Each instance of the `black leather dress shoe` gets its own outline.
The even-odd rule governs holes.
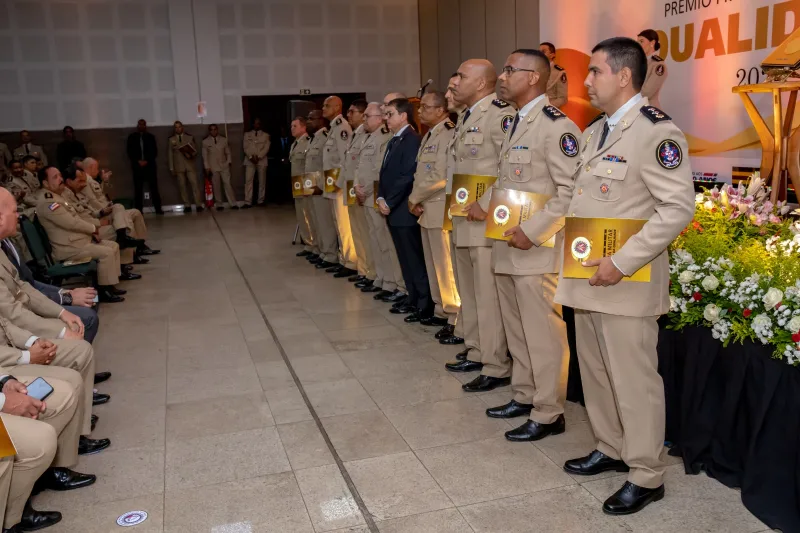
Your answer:
[[[393,291],[381,290],[381,291],[374,295],[373,298],[375,300],[382,300],[387,297],[393,295]]]
[[[457,345],[464,344],[465,340],[463,338],[453,335],[452,336],[439,339],[439,343],[445,345]]]
[[[334,276],[336,278],[348,278],[352,276],[358,272],[354,270],[349,268],[343,267],[342,269],[337,272]]]
[[[133,264],[139,265],[143,264],[147,264],[151,261],[137,254],[134,257]]]
[[[133,270],[133,266],[130,264],[124,264],[126,265],[121,265],[121,271],[124,272],[130,272]]]
[[[379,293],[383,290],[382,289],[376,285],[372,284],[361,289],[362,292],[369,293]]]
[[[606,500],[603,505],[603,510],[606,514],[615,515],[626,515],[636,513],[651,503],[663,499],[665,493],[664,486],[662,485],[654,489],[643,488],[627,481],[621,488]]]
[[[466,360],[469,352],[471,348],[467,348],[457,354],[456,357],[457,360],[462,361]]]
[[[532,404],[522,404],[512,399],[510,402],[504,405],[487,409],[486,414],[488,417],[506,419],[524,416],[529,416],[533,406]]]
[[[395,308],[403,306],[407,305],[408,297],[407,295],[401,293],[401,297],[396,301],[392,304],[392,308]]]
[[[204,211],[206,209],[203,206],[199,205],[198,205],[196,209],[197,212],[199,213]]]
[[[340,271],[343,267],[342,265],[338,264],[334,264],[334,266],[325,269],[326,273],[336,273]]]
[[[389,296],[387,296],[381,299],[387,303],[394,303],[408,297],[405,294],[398,290],[396,290]]]
[[[312,254],[312,253],[306,250],[302,250],[295,255],[298,257],[305,257]]]
[[[85,487],[94,484],[96,480],[96,476],[89,474],[82,474],[63,467],[50,467],[44,473],[37,481],[34,488],[34,494],[46,489],[58,491],[63,491],[72,490]]]
[[[222,211],[224,210],[224,206],[216,206],[216,211]]]
[[[355,283],[359,283],[363,281],[366,281],[368,279],[364,276],[360,275],[354,275],[348,278],[348,282]]]
[[[441,328],[434,336],[437,339],[441,339],[453,336],[454,329],[454,325],[447,324]]]
[[[354,282],[354,287],[360,289],[362,289],[366,287],[372,287],[373,285],[373,280],[364,279],[359,281]]]
[[[445,367],[448,371],[464,373],[468,372],[479,371],[483,368],[483,364],[479,362],[470,361],[466,359],[460,360],[454,363],[446,363]]]
[[[314,266],[318,269],[327,269],[334,266],[336,265],[334,263],[323,260]]]
[[[99,290],[98,295],[99,301],[105,303],[116,303],[123,302],[124,298],[115,294],[113,294],[107,290]]]
[[[127,290],[116,288],[118,287],[112,286],[108,286],[108,288],[109,292],[115,295],[122,296],[126,294],[127,294]]]
[[[416,308],[412,306],[408,305],[404,305],[399,307],[390,309],[389,313],[394,314],[408,314],[412,313],[416,311]]]
[[[413,323],[420,322],[425,319],[421,319],[419,314],[415,312],[414,312],[404,318],[404,322],[409,323]]]
[[[499,387],[510,385],[511,381],[511,378],[497,378],[489,376],[481,375],[470,382],[461,386],[465,392],[485,392],[493,390]]]
[[[245,209],[245,207],[241,207],[237,205],[231,205],[230,209],[234,210]]]
[[[61,521],[62,517],[61,512],[49,511],[38,511],[33,508],[29,498],[24,508],[20,522],[17,525],[18,531],[35,531],[49,527]]]
[[[550,435],[557,435],[565,432],[565,420],[563,415],[560,415],[555,422],[548,424],[544,424],[529,420],[521,426],[505,433],[506,439],[513,442],[530,442],[540,440]]]
[[[245,204],[240,207],[244,210],[252,208],[252,205],[250,204],[245,203]]]
[[[134,273],[130,272],[123,272],[119,277],[119,279],[123,281],[127,281],[138,280],[142,278],[143,277],[139,274]]]
[[[94,384],[98,384],[107,381],[111,376],[111,372],[106,371],[104,372],[95,373],[94,378]]]
[[[432,326],[443,327],[448,325],[447,319],[433,316],[427,318],[421,319],[420,324],[427,326]]]
[[[614,459],[596,450],[586,456],[566,461],[563,468],[569,474],[592,476],[606,471],[629,472],[629,467],[622,460]]]
[[[94,431],[99,418],[97,415],[92,414],[91,417],[91,431]]]
[[[110,446],[111,442],[109,439],[91,439],[85,436],[80,436],[78,452],[79,455],[92,455],[100,452]]]
[[[93,406],[101,405],[107,403],[110,399],[110,395],[99,393],[94,393],[93,396]]]
[[[307,256],[306,255],[306,260],[310,262],[315,261],[319,259],[319,255],[317,254],[312,253]]]

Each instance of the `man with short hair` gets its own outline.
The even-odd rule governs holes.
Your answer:
[[[173,125],[174,133],[168,140],[168,157],[169,169],[173,176],[177,178],[181,197],[183,202],[184,212],[190,212],[192,204],[202,208],[202,201],[196,171],[197,148],[193,136],[185,132],[182,122],[176,120]],[[192,191],[192,197],[190,198],[187,188],[187,181]]]
[[[343,191],[346,198],[354,203],[347,206],[348,213],[357,263],[357,272],[348,278],[348,281],[359,284],[373,281],[376,277],[374,260],[369,249],[369,231],[364,210],[359,207],[355,197],[355,177],[360,161],[361,151],[368,136],[364,123],[368,102],[363,99],[355,99],[347,111],[347,119],[353,131],[351,140],[345,153],[343,165],[338,184]],[[353,181],[353,187],[348,187],[348,181]],[[341,272],[335,275],[345,276]]]
[[[63,127],[63,136],[64,140],[57,145],[57,162],[59,167],[62,171],[76,158],[82,160],[87,157],[87,153],[84,144],[76,139],[74,129],[70,126]]]
[[[560,108],[568,102],[568,86],[567,75],[564,68],[555,63],[556,55],[556,48],[551,42],[542,42],[540,45],[540,50],[547,58],[550,64],[550,73],[547,85],[547,95],[551,105]]]
[[[598,267],[590,280],[560,277],[554,302],[575,308],[577,348],[588,415],[597,442],[595,450],[587,456],[565,462],[564,470],[576,475],[593,475],[606,471],[630,471],[624,486],[604,502],[603,511],[615,515],[635,513],[650,503],[663,498],[665,415],[664,386],[657,367],[658,318],[669,311],[669,260],[667,248],[692,219],[695,210],[693,186],[687,140],[668,115],[648,103],[641,93],[647,70],[647,57],[638,42],[627,38],[612,38],[599,43],[593,50],[585,83],[592,106],[604,112],[583,133],[583,150],[577,162],[572,194],[561,194],[549,217],[544,215],[526,230],[537,244],[553,225],[564,224],[562,217],[643,219],[647,221],[614,255],[582,262],[584,267]],[[651,269],[649,282],[630,282],[623,279],[649,264]],[[564,262],[580,259],[566,256]]]
[[[302,176],[305,172],[305,164],[306,156],[311,140],[307,130],[307,122],[305,117],[299,116],[293,119],[290,125],[291,135],[295,139],[290,148],[288,157],[290,162],[290,174],[294,180],[299,179],[297,194],[301,196],[294,196],[296,214],[300,235],[305,248],[296,254],[299,257],[305,257],[318,253],[315,232],[312,221],[313,211],[309,198],[303,195]]]
[[[127,141],[127,154],[131,164],[133,176],[135,193],[135,206],[139,211],[143,211],[144,201],[144,184],[147,182],[153,204],[156,214],[163,215],[161,199],[158,187],[157,172],[157,164],[156,160],[158,153],[157,143],[155,137],[147,131],[147,122],[141,118],[137,123],[137,130],[129,135]]]
[[[239,209],[231,182],[230,170],[231,160],[231,154],[227,138],[219,135],[219,129],[217,124],[211,124],[208,128],[209,135],[202,141],[203,155],[203,161],[205,174],[211,176],[217,212],[223,210],[224,199],[227,199],[228,206],[232,209]],[[202,211],[202,207],[198,207],[198,211]]]
[[[265,206],[266,182],[267,165],[268,165],[267,155],[270,145],[270,135],[261,130],[262,126],[260,118],[254,118],[252,130],[244,134],[244,151],[245,157],[244,161],[245,171],[245,202],[242,208],[247,209],[252,206],[254,176],[257,170],[258,176],[258,191],[257,206]]]
[[[40,162],[38,158],[32,155],[22,157],[21,160],[24,170],[23,173],[23,178],[32,192],[38,191],[41,186],[38,179],[38,169]]]
[[[5,143],[0,142],[0,177],[6,175],[10,164],[14,159],[12,154],[8,147]]]
[[[20,133],[20,137],[21,145],[16,148],[13,153],[13,158],[21,160],[26,156],[30,155],[38,159],[43,165],[47,165],[47,157],[42,147],[32,143],[32,138],[28,130],[22,130]]]
[[[23,214],[27,210],[35,208],[36,202],[34,198],[34,192],[24,178],[24,169],[21,161],[13,160],[9,167],[9,172],[5,177],[2,186],[11,192],[15,199],[23,210]],[[30,211],[26,213],[31,218],[32,214]]]
[[[337,246],[337,235],[334,218],[329,202],[323,195],[324,188],[323,161],[323,155],[328,136],[327,121],[320,110],[312,110],[308,116],[308,121],[314,133],[306,155],[304,181],[311,180],[314,190],[311,200],[312,207],[314,211],[313,223],[318,237],[320,253],[318,257],[308,256],[309,261],[319,269],[326,269],[336,266],[338,261]]]

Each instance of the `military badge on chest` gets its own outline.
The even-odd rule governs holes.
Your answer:
[[[677,168],[682,163],[682,153],[680,148],[676,142],[670,139],[667,139],[659,144],[656,155],[659,163],[663,168],[670,170]]]
[[[560,141],[560,147],[562,152],[569,157],[574,157],[578,154],[579,150],[579,144],[577,139],[572,133],[566,133],[561,136]]]

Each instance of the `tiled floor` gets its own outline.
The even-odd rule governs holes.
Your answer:
[[[668,470],[666,499],[629,518],[612,518],[601,513],[600,504],[625,478],[614,474],[587,479],[573,478],[560,469],[564,460],[591,451],[593,439],[584,408],[568,404],[566,433],[534,444],[509,444],[501,435],[513,425],[485,417],[484,408],[507,401],[509,391],[470,396],[462,391],[460,383],[471,376],[449,376],[442,365],[458,351],[435,343],[432,328],[406,325],[383,304],[308,265],[290,244],[294,227],[293,208],[259,210],[195,215],[149,219],[152,242],[164,251],[140,270],[145,279],[128,283],[127,302],[101,308],[102,331],[95,344],[99,370],[112,370],[114,378],[99,389],[112,394],[112,402],[95,410],[101,417],[95,434],[113,439],[111,450],[81,460],[78,470],[99,474],[99,482],[91,488],[64,493],[45,493],[35,499],[36,508],[62,510],[66,518],[50,532],[103,533],[119,530],[115,519],[125,511],[146,510],[150,517],[131,531],[181,533],[343,532],[424,533],[503,532],[759,532],[768,529],[744,509],[738,493],[702,475],[686,476],[677,460]]]

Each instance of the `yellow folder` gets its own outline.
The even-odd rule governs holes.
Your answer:
[[[504,236],[503,233],[529,219],[535,211],[541,210],[551,197],[547,195],[508,189],[493,189],[486,224],[485,237],[492,239],[506,241],[510,240],[510,237]],[[555,235],[550,239],[540,246],[552,248],[555,244]]]
[[[563,278],[590,279],[598,268],[582,266],[582,262],[592,259],[598,259],[614,255],[622,248],[629,238],[638,233],[647,221],[638,219],[593,218],[567,217],[565,228],[563,270]],[[649,282],[651,275],[651,265],[647,264],[632,275],[622,281]]]
[[[343,196],[345,204],[348,206],[357,204],[357,200],[355,191],[354,186],[354,180],[346,180],[346,188],[347,194]]]
[[[324,188],[324,192],[329,193],[336,193],[341,189],[336,185],[340,172],[340,168],[335,168],[324,171],[325,183]]]
[[[452,190],[450,202],[446,203],[446,208],[452,216],[467,216],[463,209],[468,205],[479,199],[492,185],[498,179],[494,176],[469,175],[463,174],[455,174],[453,177]]]

